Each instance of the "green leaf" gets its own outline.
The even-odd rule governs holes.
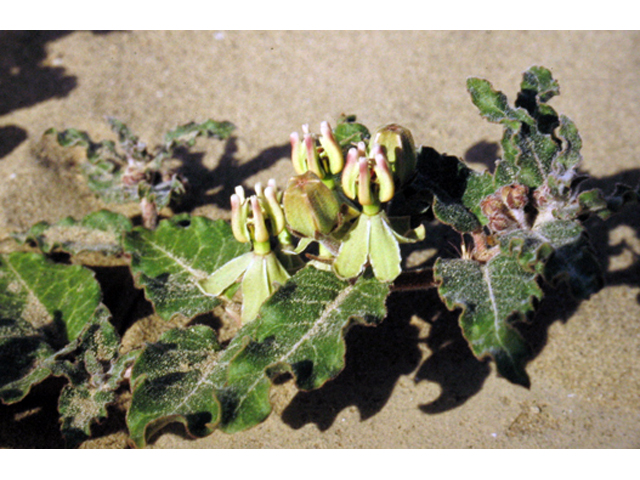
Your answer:
[[[370,137],[370,133],[366,126],[359,123],[355,122],[355,116],[350,117],[345,117],[338,123],[333,131],[335,139],[343,150],[344,151],[348,150],[351,147],[362,141],[367,141]]]
[[[565,281],[569,286],[574,297],[580,299],[586,299],[604,287],[603,269],[594,253],[593,248],[584,233],[576,241],[558,248],[553,254],[545,265],[543,273],[545,279],[552,282]]]
[[[132,364],[138,352],[133,352],[121,357],[117,356],[121,340],[110,321],[110,313],[103,305],[97,312],[91,323],[87,324],[78,338],[67,347],[56,353],[56,356],[66,359],[58,361],[54,373],[68,377],[69,383],[63,389],[59,398],[58,407],[61,417],[61,430],[68,446],[75,447],[91,436],[91,427],[95,422],[107,417],[107,406],[116,400],[115,392],[123,381],[126,368]]]
[[[70,265],[56,264],[37,253],[17,252],[0,256],[0,318],[12,320],[20,319],[29,323],[36,329],[45,327],[53,331],[65,341],[73,340],[79,335],[85,325],[93,316],[101,301],[100,288],[91,271],[79,265]]]
[[[529,230],[518,229],[507,233],[500,236],[500,244],[503,251],[513,255],[525,269],[542,273],[542,266],[555,250],[577,242],[584,233],[584,228],[579,222],[570,220],[552,220],[535,226]],[[542,265],[537,264],[542,261]]]
[[[208,137],[213,137],[219,139],[224,139],[228,138],[236,127],[231,123],[226,121],[218,122],[210,119],[202,123],[191,122],[187,124],[180,126],[173,130],[168,132],[165,136],[165,148],[170,151],[177,146],[184,145],[193,146],[197,137],[204,135]]]
[[[37,330],[24,320],[20,318],[7,318],[5,308],[1,305],[2,313],[0,317],[0,400],[8,404],[20,401],[27,395],[31,387],[41,382],[52,373],[49,361],[54,352],[43,333]]]
[[[496,362],[499,373],[513,383],[528,386],[529,380],[524,367],[531,350],[513,326],[514,319],[521,318],[533,311],[532,299],[541,299],[542,292],[536,281],[536,273],[526,272],[512,256],[499,254],[485,264],[465,259],[440,259],[435,263],[434,276],[439,285],[437,290],[449,309],[461,308],[460,323],[464,335],[476,357],[481,358],[491,356]]]
[[[212,329],[206,326],[197,325],[184,329],[174,329],[164,333],[158,342],[148,345],[134,365],[131,381],[133,395],[132,403],[127,415],[127,423],[132,441],[139,447],[144,447],[149,436],[170,422],[180,422],[186,427],[188,432],[196,436],[204,436],[212,432],[220,417],[219,403],[214,395],[216,388],[223,385],[227,363],[219,364],[221,348]],[[225,351],[236,351],[232,346]]]
[[[472,209],[479,213],[480,196],[488,189],[492,188],[490,175],[482,175],[472,170],[456,157],[442,154],[429,147],[420,147],[417,164],[418,177],[412,184],[422,192],[423,197],[427,192],[431,192],[433,212],[437,219],[460,232],[476,231],[481,226],[478,215]]]
[[[227,386],[218,394],[223,407],[221,428],[228,432],[237,432],[251,427],[264,420],[270,412],[269,392],[271,379],[284,372],[292,372],[298,388],[309,390],[318,388],[339,374],[344,367],[345,344],[344,335],[347,328],[354,322],[375,325],[381,322],[386,315],[385,299],[389,293],[389,286],[365,275],[361,277],[353,284],[339,280],[333,273],[319,270],[308,266],[295,275],[264,304],[257,319],[251,324],[254,328],[251,340],[243,350],[233,358],[229,366]]]
[[[205,294],[198,283],[220,267],[232,259],[249,251],[250,245],[236,241],[228,224],[221,220],[213,221],[203,217],[191,217],[185,213],[160,222],[157,229],[153,231],[138,227],[125,235],[124,246],[126,252],[131,255],[131,268],[138,285],[144,289],[146,296],[153,304],[159,316],[165,320],[170,320],[174,315],[181,314],[189,318],[211,311],[219,302],[215,297]]]
[[[70,216],[52,225],[44,221],[36,224],[28,231],[22,234],[13,235],[21,244],[32,240],[44,253],[49,253],[55,250],[61,250],[75,255],[81,252],[101,252],[107,255],[117,255],[122,253],[122,235],[132,229],[131,221],[124,215],[106,210],[101,210],[88,215],[78,222]]]
[[[500,237],[501,248],[505,253],[513,255],[524,269],[542,274],[546,281],[553,283],[560,281],[566,281],[569,285],[573,294],[576,298],[585,299],[602,288],[603,284],[603,270],[594,254],[583,225],[577,221],[571,220],[555,220],[541,223],[530,230],[516,230]]]
[[[544,67],[537,66],[533,66],[526,71],[523,75],[523,79],[521,83],[521,90],[524,91],[531,90],[538,96],[540,102],[545,103],[554,96],[559,94],[559,86],[557,81],[553,79],[550,71]]]
[[[480,111],[481,115],[492,122],[505,124],[508,128],[517,129],[522,122],[529,124],[533,124],[533,120],[524,109],[514,109],[510,107],[507,101],[507,97],[501,92],[494,90],[490,82],[486,80],[477,78],[469,78],[467,81],[467,88],[472,97],[472,101]]]
[[[563,142],[563,149],[554,160],[554,170],[562,172],[573,169],[581,162],[582,158],[580,151],[582,146],[582,142],[576,126],[572,120],[561,114],[560,121],[559,136]]]

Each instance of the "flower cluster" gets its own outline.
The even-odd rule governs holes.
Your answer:
[[[415,147],[409,130],[391,124],[378,130],[368,143],[364,138],[345,146],[346,155],[329,123],[322,122],[320,135],[311,135],[308,125],[304,125],[302,138],[298,133],[291,133],[291,159],[296,175],[290,179],[284,192],[279,191],[272,179],[265,188],[256,183],[254,196],[246,197],[243,187],[237,187],[231,198],[231,224],[234,237],[239,241],[252,244],[253,251],[229,261],[200,284],[207,294],[219,296],[235,283],[241,282],[243,296],[242,319],[244,323],[257,317],[261,305],[277,287],[287,281],[292,270],[285,268],[284,254],[298,255],[312,242],[319,242],[319,259],[340,278],[350,279],[360,275],[368,265],[377,279],[383,282],[392,282],[401,272],[400,243],[414,242],[424,237],[424,226],[410,230],[408,220],[403,218],[388,218],[384,206],[414,175],[416,163]],[[292,248],[291,234],[299,238],[298,248]]]

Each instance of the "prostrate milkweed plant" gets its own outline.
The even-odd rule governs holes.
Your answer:
[[[387,316],[386,297],[403,282],[401,244],[420,242],[430,235],[425,221],[439,221],[461,234],[461,258],[438,258],[432,268],[422,271],[432,278],[414,289],[436,288],[446,307],[460,310],[459,321],[464,336],[477,358],[492,357],[499,373],[513,383],[529,386],[525,365],[532,352],[517,329],[518,321],[530,317],[543,294],[541,284],[566,281],[577,298],[586,298],[603,286],[602,272],[582,223],[591,213],[606,217],[637,198],[639,190],[621,186],[607,198],[598,190],[578,189],[581,140],[574,122],[554,110],[547,102],[559,92],[557,83],[546,68],[533,67],[526,72],[514,107],[485,80],[469,78],[467,87],[482,116],[503,125],[502,152],[493,173],[473,171],[459,159],[416,145],[409,130],[393,123],[371,132],[352,117],[345,117],[333,128],[325,121],[315,135],[308,126],[290,136],[294,175],[286,184],[256,184],[252,194],[239,185],[230,199],[231,223],[183,214],[135,228],[127,217],[104,210],[78,221],[68,218],[54,225],[41,223],[15,239],[36,244],[44,253],[61,250],[74,254],[91,249],[109,255],[125,254],[138,287],[143,288],[159,317],[167,321],[178,315],[190,319],[224,305],[238,331],[229,342],[220,343],[215,330],[202,324],[169,330],[157,341],[124,354],[93,274],[86,266],[56,264],[41,253],[15,251],[0,258],[0,397],[6,404],[20,401],[35,384],[52,375],[68,378],[59,400],[63,436],[74,446],[91,435],[91,424],[106,416],[106,406],[115,401],[119,389],[128,384],[133,396],[126,417],[132,445],[145,446],[149,436],[170,422],[181,422],[193,436],[205,436],[217,428],[232,434],[262,422],[271,412],[269,393],[274,378],[289,372],[300,390],[317,389],[344,369],[346,330],[355,323],[377,325]],[[90,182],[97,193],[112,192],[118,178],[130,200],[159,199],[166,188],[141,171],[170,155],[175,139],[169,138],[153,157],[122,124],[113,122],[126,154],[117,168],[98,155],[99,150],[115,151],[111,143],[95,144],[73,129],[57,136],[62,144],[86,147]],[[177,129],[192,136],[205,132],[225,139],[219,128],[229,124],[210,121]],[[128,188],[133,165],[140,183],[134,193]],[[97,182],[94,168],[107,173],[108,181]]]

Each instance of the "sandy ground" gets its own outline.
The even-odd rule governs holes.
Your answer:
[[[209,118],[232,121],[238,128],[233,142],[198,141],[184,168],[196,190],[187,207],[197,214],[228,219],[228,195],[236,183],[249,187],[273,177],[282,185],[291,173],[288,157],[288,134],[308,122],[316,132],[322,120],[335,121],[341,113],[354,113],[369,127],[396,121],[411,129],[417,142],[463,158],[482,169],[495,158],[502,128],[481,120],[464,87],[467,76],[485,77],[514,100],[523,71],[532,65],[546,65],[560,82],[562,94],[551,103],[577,123],[583,139],[584,171],[595,177],[593,183],[609,191],[617,181],[640,181],[640,82],[640,33],[622,32],[142,32],[0,33],[0,238],[43,219],[52,222],[70,214],[78,218],[103,206],[78,178],[73,159],[45,146],[40,139],[45,129],[77,127],[100,139],[112,136],[103,117],[115,115],[151,144],[178,124]],[[313,393],[297,393],[290,382],[273,388],[274,412],[261,426],[233,436],[217,432],[205,439],[189,440],[179,427],[168,427],[153,439],[152,448],[586,448],[640,448],[640,277],[638,269],[640,215],[632,208],[606,222],[590,221],[589,230],[607,272],[607,286],[587,301],[574,303],[563,289],[547,296],[527,333],[538,354],[527,366],[532,385],[529,391],[497,377],[492,364],[474,360],[455,325],[455,315],[443,309],[435,294],[396,294],[389,299],[390,317],[377,329],[354,328],[348,335],[347,368],[338,378]],[[61,447],[54,402],[61,383],[54,380],[37,387],[21,404],[0,407],[0,447]],[[116,316],[128,312],[139,320],[123,334],[130,343],[150,338],[168,327],[153,317],[132,286],[125,268],[98,269],[98,278],[104,280],[114,271],[122,283],[104,298]],[[95,428],[96,438],[84,443],[83,448],[119,448],[127,445],[122,411],[115,406],[108,421]],[[435,243],[457,242],[456,235],[446,234]],[[426,257],[418,252],[410,257],[415,264]]]

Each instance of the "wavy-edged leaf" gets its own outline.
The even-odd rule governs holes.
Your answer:
[[[227,121],[219,122],[210,119],[201,123],[192,122],[178,127],[173,130],[166,133],[165,138],[165,147],[168,151],[180,145],[193,146],[197,137],[204,135],[211,138],[224,139],[228,138],[236,127],[231,123]]]
[[[138,285],[144,289],[146,296],[153,304],[159,316],[165,320],[170,320],[175,314],[181,314],[189,318],[211,311],[219,302],[216,298],[205,294],[199,286],[199,282],[230,260],[249,251],[250,245],[236,241],[228,224],[222,220],[214,221],[203,217],[179,215],[160,222],[157,229],[153,231],[137,227],[125,235],[124,246],[126,252],[131,255],[131,268]]]
[[[90,214],[78,221],[70,216],[54,224],[50,224],[43,221],[36,224],[23,234],[14,235],[17,241],[24,243],[32,240],[44,253],[49,253],[55,250],[61,250],[75,255],[81,252],[100,252],[106,255],[117,255],[122,253],[122,238],[124,233],[132,229],[132,222],[124,215],[106,210],[101,210]]]
[[[536,273],[526,272],[512,256],[499,254],[485,264],[465,259],[439,259],[435,264],[434,277],[438,283],[438,291],[449,309],[461,308],[460,323],[464,335],[476,357],[481,358],[491,356],[496,362],[499,373],[512,382],[529,387],[529,379],[525,369],[525,364],[530,354],[530,349],[522,337],[513,326],[513,321],[533,311],[533,298],[542,298],[542,292],[536,281]]]
[[[487,80],[476,78],[469,78],[467,81],[467,88],[471,96],[473,102],[479,110],[482,116],[492,122],[505,124],[508,128],[517,129],[521,122],[532,124],[533,120],[524,109],[515,109],[509,106],[507,98],[502,92],[494,90],[492,84]]]
[[[263,421],[271,411],[269,392],[272,378],[287,371],[293,374],[298,388],[309,390],[317,388],[340,373],[344,367],[345,345],[344,338],[345,330],[354,322],[375,325],[381,322],[386,315],[385,301],[389,291],[389,285],[378,281],[374,278],[361,277],[353,284],[339,280],[333,273],[319,270],[308,266],[295,275],[264,304],[258,317],[254,322],[255,327],[250,343],[230,362],[227,385],[219,396],[223,408],[221,428],[228,432],[237,432],[251,427]]]
[[[521,83],[521,90],[535,92],[535,95],[539,97],[540,102],[545,103],[554,96],[559,94],[559,86],[557,81],[553,78],[551,73],[547,68],[538,66],[531,66],[523,75],[523,79]]]
[[[18,317],[14,318],[7,318],[4,308],[0,317],[0,400],[8,404],[17,402],[23,399],[32,387],[47,378],[52,372],[48,361],[54,352],[43,333],[37,330],[27,322]]]
[[[39,253],[15,252],[10,254],[0,256],[0,317],[7,319],[22,319],[38,329],[44,327],[54,332],[65,342],[77,338],[85,325],[93,316],[101,301],[101,293],[100,288],[91,271],[79,265],[55,264]]]
[[[54,374],[66,376],[70,381],[62,390],[58,403],[58,407],[61,417],[61,430],[68,446],[75,447],[91,436],[91,426],[96,422],[107,417],[107,406],[116,400],[116,391],[124,380],[126,369],[131,366],[138,353],[137,350],[119,357],[120,338],[110,321],[110,312],[103,306],[97,310],[92,322],[87,324],[77,339],[55,355],[60,358],[55,366]]]
[[[442,222],[451,226],[459,232],[467,232],[477,230],[481,225],[478,217],[469,208],[480,194],[478,190],[484,191],[488,186],[482,180],[486,179],[491,180],[490,176],[484,176],[472,170],[456,157],[438,153],[435,149],[422,146],[419,151],[417,164],[418,176],[413,183],[424,195],[429,194],[433,203],[432,207],[434,215]]]
[[[501,247],[504,252],[514,255],[523,268],[542,274],[546,281],[553,283],[562,280],[568,283],[574,296],[578,298],[587,298],[601,289],[604,281],[602,268],[594,253],[583,226],[578,221],[568,220],[553,220],[539,225],[530,230],[517,230],[501,236],[500,241]]]
[[[188,432],[195,436],[203,436],[211,433],[220,418],[220,410],[219,403],[213,394],[225,381],[226,364],[219,364],[221,349],[214,331],[207,326],[198,325],[183,329],[174,329],[164,333],[158,342],[148,345],[133,366],[131,382],[133,396],[132,403],[127,415],[127,423],[131,439],[137,447],[144,447],[149,436],[170,422],[180,422],[185,426]],[[225,351],[234,351],[233,347]]]
[[[578,221],[564,220],[553,220],[536,226],[530,230],[518,229],[500,236],[500,244],[502,250],[515,256],[524,269],[541,273],[544,264],[556,249],[576,243],[584,233],[584,228]]]

